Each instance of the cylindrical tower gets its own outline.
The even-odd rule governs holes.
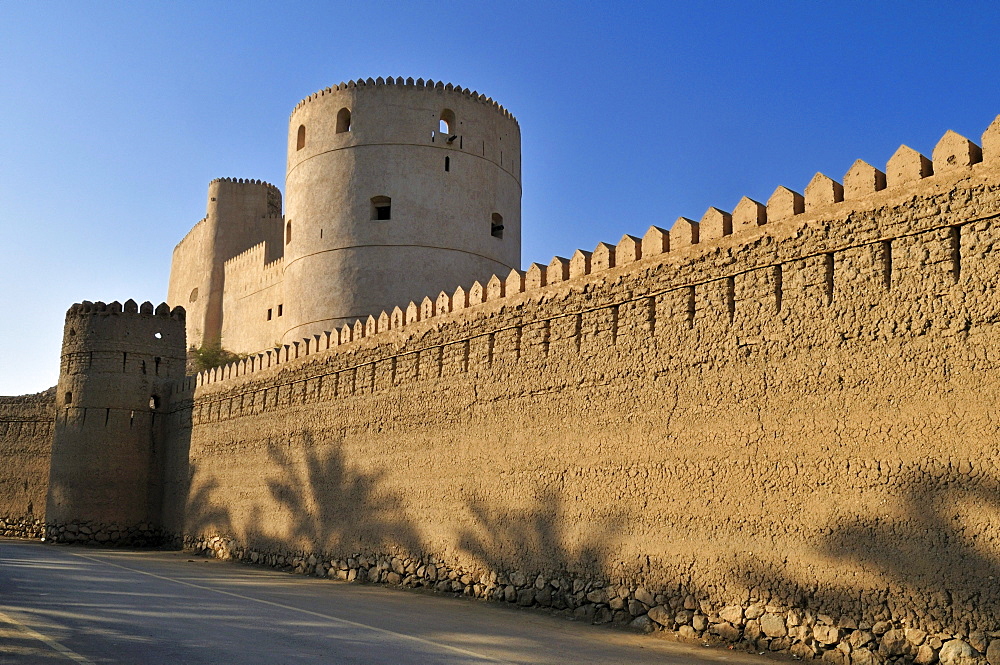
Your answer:
[[[291,114],[285,196],[284,320],[282,341],[292,341],[429,296],[520,268],[520,132],[515,118],[495,102],[468,90],[429,81],[378,78],[329,88],[302,101]]]
[[[275,186],[259,180],[219,178],[209,182],[206,215],[174,249],[168,291],[167,303],[184,306],[187,312],[189,346],[215,345],[222,342],[224,299],[224,265],[226,261],[261,242],[269,242],[268,252],[275,257],[281,255],[281,193]]]
[[[160,488],[158,466],[157,435],[170,385],[185,376],[185,312],[178,306],[171,311],[165,303],[154,309],[148,301],[140,307],[130,300],[123,305],[85,302],[71,306],[66,317],[59,379],[56,398],[57,416],[51,458],[46,520],[50,525],[49,536],[57,539],[108,542],[142,542],[150,538],[150,525],[158,521]]]

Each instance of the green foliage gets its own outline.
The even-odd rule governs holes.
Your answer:
[[[218,343],[214,344],[206,344],[200,347],[192,347],[189,353],[189,357],[195,372],[199,372],[221,366],[246,358],[248,354],[239,354],[226,350]]]

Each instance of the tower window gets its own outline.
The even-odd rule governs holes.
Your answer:
[[[73,399],[72,392],[68,390],[65,394],[64,399],[64,403],[68,405],[72,403],[72,397]]]
[[[277,316],[280,317],[283,315],[283,304],[278,304]]]
[[[446,156],[445,158],[445,162],[444,167],[445,172],[449,172],[450,170],[450,157]]]
[[[441,113],[439,123],[439,132],[447,136],[452,133],[456,125],[454,112],[449,109],[444,109]]]
[[[351,131],[351,111],[345,107],[338,112],[337,117],[336,133],[343,133]]]
[[[491,217],[491,235],[496,238],[502,238],[504,229],[503,218],[499,213],[493,213]]]
[[[156,395],[151,395],[149,403],[149,407],[151,411],[157,410],[160,405],[160,398]]]
[[[267,319],[268,321],[272,320],[272,310],[270,307],[267,311]]]
[[[296,149],[300,150],[305,147],[306,134],[306,130],[304,125],[300,125],[298,129],[297,134]]]
[[[290,244],[292,236],[292,225],[290,220],[286,224],[285,240],[286,244]]]
[[[371,220],[391,220],[391,201],[390,197],[384,196],[376,196],[371,199]]]

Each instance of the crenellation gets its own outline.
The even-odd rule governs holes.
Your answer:
[[[931,159],[933,166],[933,172],[939,174],[953,169],[970,167],[982,161],[983,157],[981,148],[973,142],[949,129],[939,141],[933,150]]]
[[[697,243],[706,242],[720,239],[733,233],[732,214],[715,207],[710,207],[704,214],[698,223]]]
[[[732,213],[732,228],[734,233],[739,233],[745,230],[763,225],[767,223],[767,207],[763,204],[744,195],[738,202]]]
[[[844,201],[844,188],[842,184],[821,173],[816,173],[805,189],[805,211],[811,211],[817,208],[838,203]]]
[[[625,233],[614,248],[615,261],[615,265],[622,265],[634,262],[642,258],[642,239]]]
[[[505,297],[505,288],[506,284],[505,280],[501,280],[498,276],[494,274],[489,279],[485,287],[484,300],[487,301],[494,301]]]
[[[887,186],[886,174],[868,163],[860,159],[855,161],[844,177],[843,187],[845,200],[850,201],[860,199],[879,191],[884,190]]]
[[[568,280],[570,277],[570,260],[556,255],[547,266],[545,274],[546,281],[549,285]]]
[[[886,179],[888,188],[895,187],[931,176],[933,172],[933,166],[931,160],[906,145],[902,145],[887,162],[886,169]]]
[[[569,279],[585,276],[591,273],[591,263],[592,253],[584,250],[576,250],[570,259],[569,264]]]
[[[650,226],[642,238],[641,257],[645,258],[669,252],[671,249],[669,231],[656,226]]]
[[[525,273],[513,268],[508,274],[503,285],[503,292],[505,297],[510,297],[515,296],[525,291]],[[447,313],[447,309],[442,313]]]
[[[679,217],[670,228],[669,235],[669,240],[668,245],[671,251],[679,251],[691,246],[699,243],[699,223],[686,217]]]
[[[803,195],[788,188],[780,185],[772,194],[766,205],[767,219],[768,223],[773,223],[805,212],[805,201]]]
[[[532,291],[538,289],[547,285],[547,273],[548,267],[538,263],[532,263],[529,267],[525,274],[525,291]]]

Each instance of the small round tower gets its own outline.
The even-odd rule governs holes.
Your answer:
[[[55,539],[123,543],[148,541],[159,512],[160,490],[157,444],[164,417],[162,411],[172,383],[185,376],[185,310],[146,302],[139,306],[129,299],[124,305],[85,302],[73,305],[66,314],[59,379],[56,398],[57,416],[51,459],[46,519],[50,526],[49,535]]]
[[[299,103],[291,115],[285,195],[284,274],[285,307],[282,341],[292,341],[429,296],[520,267],[520,132],[516,119],[496,102],[476,93],[439,82],[379,78],[342,84],[313,95]]]

